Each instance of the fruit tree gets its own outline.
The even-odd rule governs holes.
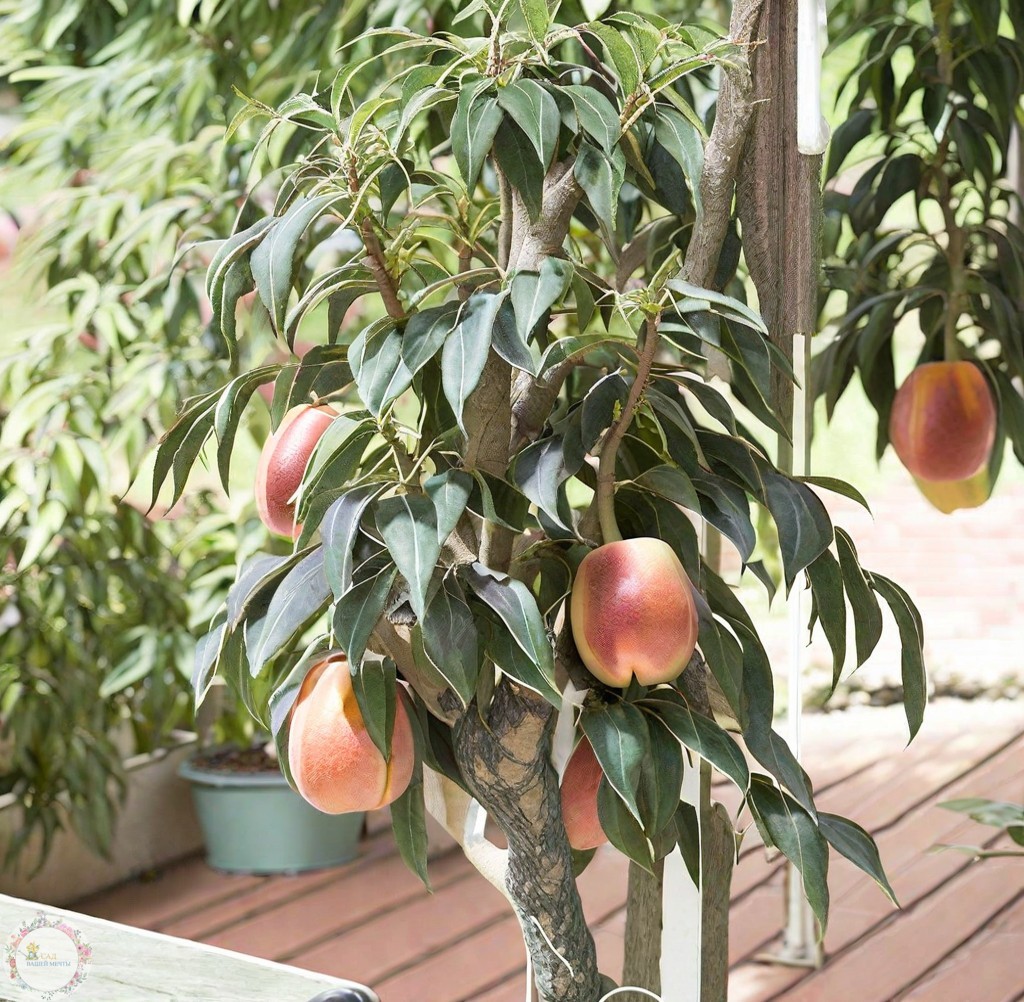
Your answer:
[[[794,378],[789,359],[735,279],[742,249],[732,198],[752,99],[750,65],[760,3],[737,3],[727,34],[624,11],[589,21],[538,0],[493,4],[480,0],[421,25],[367,31],[343,50],[334,76],[274,109],[253,101],[237,121],[266,118],[249,197],[213,257],[206,282],[217,328],[232,359],[239,353],[235,308],[251,292],[287,349],[313,317],[324,320],[325,339],[298,358],[240,370],[226,386],[188,400],[157,451],[154,492],[173,474],[175,498],[211,436],[226,485],[237,428],[259,387],[271,385],[272,434],[260,460],[255,500],[269,530],[295,540],[290,554],[249,559],[200,647],[193,681],[200,701],[219,671],[272,733],[295,787],[322,810],[390,805],[396,840],[407,863],[427,880],[425,812],[436,814],[518,915],[541,998],[593,1002],[605,990],[574,879],[604,839],[646,871],[677,850],[692,864],[698,814],[679,798],[683,773],[705,761],[737,785],[763,838],[795,862],[822,929],[827,921],[829,844],[888,888],[873,840],[853,821],[816,811],[810,782],[773,726],[773,671],[750,615],[701,542],[715,531],[736,547],[744,572],[776,588],[764,561],[766,514],[778,541],[785,589],[806,571],[813,610],[843,668],[849,600],[859,663],[875,648],[887,604],[900,631],[910,734],[920,726],[925,698],[920,617],[899,585],[861,567],[853,540],[831,521],[814,487],[857,494],[843,483],[793,477],[775,463],[763,436],[787,433],[784,389]],[[507,850],[468,836],[482,810],[502,829]],[[716,115],[704,116],[721,79]]]

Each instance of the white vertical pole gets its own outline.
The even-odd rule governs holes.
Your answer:
[[[676,849],[665,858],[663,876],[663,915],[661,965],[662,998],[667,1002],[701,1002],[702,990],[703,912],[701,891],[694,883],[680,852]],[[693,756],[687,759],[680,799],[694,807],[698,820],[698,837],[703,840],[703,832],[700,827],[701,773],[699,757]],[[700,524],[700,551],[705,557],[708,552],[708,527],[706,521]],[[700,884],[704,885],[703,864],[703,846],[699,844],[699,862]]]

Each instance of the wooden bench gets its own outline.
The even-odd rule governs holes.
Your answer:
[[[256,1002],[308,1002],[331,988],[338,1002],[380,1002],[377,996],[365,986],[226,950],[0,894],[0,961],[0,999],[4,1002],[40,1002],[47,988],[66,983],[80,970],[85,977],[72,992],[53,995],[54,1000],[69,998],[77,1002]]]

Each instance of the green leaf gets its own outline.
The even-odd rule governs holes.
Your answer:
[[[679,467],[663,464],[649,469],[634,480],[635,485],[663,497],[692,511],[699,513],[701,509],[697,493],[690,478]]]
[[[870,587],[883,598],[889,606],[898,627],[901,643],[901,660],[904,706],[912,741],[922,724],[927,697],[927,682],[923,652],[923,626],[920,615],[911,599],[903,589],[888,578],[872,573],[869,578]]]
[[[642,823],[637,797],[642,763],[652,752],[647,722],[642,712],[633,705],[619,700],[594,709],[585,709],[580,719],[581,726],[594,751],[605,778],[637,821]]]
[[[766,492],[766,502],[778,529],[779,541],[785,574],[787,593],[791,588],[797,574],[826,549],[833,540],[832,523],[822,502],[810,488],[779,473],[765,468],[763,475]]]
[[[683,773],[683,756],[679,742],[665,727],[648,727],[652,753],[642,761],[639,804],[640,812],[647,835],[653,838],[663,831],[673,820],[680,802]]]
[[[649,872],[653,872],[653,853],[641,826],[628,809],[605,775],[599,785],[597,797],[598,818],[602,830],[608,837],[611,844],[628,858]]]
[[[477,385],[486,363],[492,339],[492,333],[496,315],[503,298],[490,293],[476,293],[469,298],[462,320],[449,335],[442,351],[442,384],[445,396],[452,408],[462,430],[466,431],[463,421],[464,404]]]
[[[284,328],[287,305],[296,266],[295,256],[299,241],[310,225],[333,206],[349,196],[336,193],[298,199],[283,217],[279,218],[253,251],[250,259],[252,272],[260,298],[266,308],[276,333]]]
[[[544,169],[521,130],[510,122],[506,121],[499,127],[494,140],[494,155],[496,162],[511,186],[519,195],[528,212],[531,221],[536,221],[541,211],[543,200]]]
[[[417,311],[406,323],[401,339],[401,354],[407,368],[414,375],[443,347],[445,341],[457,324],[460,313],[460,303],[448,303],[440,306]]]
[[[872,878],[885,893],[895,906],[899,907],[899,903],[885,873],[875,841],[867,831],[849,819],[837,815],[821,812],[818,816],[819,827],[828,842],[839,852]]]
[[[587,143],[582,143],[578,152],[574,166],[574,176],[584,192],[595,216],[605,232],[610,235],[614,228],[617,207],[618,187],[612,163],[599,149]]]
[[[360,664],[373,631],[385,611],[397,574],[396,568],[388,566],[376,573],[355,582],[336,602],[333,617],[333,630],[338,643],[345,651],[352,665]]]
[[[493,84],[489,77],[464,85],[460,91],[451,127],[452,150],[468,191],[472,191],[475,186],[487,154],[490,149],[504,115],[495,96],[483,93]]]
[[[464,569],[468,583],[476,595],[503,621],[518,645],[541,671],[552,687],[556,689],[552,647],[542,618],[533,594],[525,584],[517,580],[491,570],[478,562]]]
[[[413,373],[405,363],[402,352],[403,338],[392,322],[386,321],[374,324],[360,332],[350,347],[348,357],[361,399],[374,416],[379,418],[384,408],[406,390],[412,383]]]
[[[568,85],[560,88],[559,92],[566,95],[572,100],[580,125],[585,132],[596,141],[599,147],[607,153],[611,153],[621,134],[621,129],[618,112],[604,95],[594,88],[580,85]]]
[[[530,79],[519,79],[498,90],[497,99],[500,106],[525,135],[536,151],[543,173],[551,163],[557,148],[561,120],[556,102],[550,93],[537,81]],[[536,0],[540,5],[546,7],[546,3]]]
[[[340,598],[351,586],[353,567],[353,550],[358,534],[360,520],[369,503],[383,491],[384,484],[368,484],[348,491],[330,505],[321,523],[321,533],[325,558],[325,573],[336,598]]]
[[[381,500],[376,506],[376,524],[392,557],[410,589],[409,601],[418,618],[424,614],[427,593],[441,549],[435,508],[431,499],[421,494],[405,494]]]
[[[871,509],[865,497],[853,486],[837,478],[818,476],[802,476],[792,478],[801,482],[834,492],[853,500],[859,504],[870,513]]]
[[[600,39],[620,80],[624,94],[628,96],[637,90],[641,81],[642,72],[637,53],[618,31],[608,25],[595,20],[586,25],[585,30],[592,33]]]
[[[852,606],[858,667],[866,661],[874,650],[881,636],[883,626],[882,613],[877,600],[859,563],[855,546],[851,538],[843,529],[836,527],[835,534],[838,556],[846,593]]]
[[[461,700],[464,707],[469,705],[474,695],[480,670],[479,639],[475,621],[460,585],[449,576],[444,579],[429,598],[424,614],[419,623],[423,652],[437,672],[445,679]]]
[[[366,730],[375,746],[388,763],[391,758],[391,746],[395,723],[397,678],[395,663],[389,659],[363,658],[358,661],[350,661],[353,689]]]
[[[486,642],[486,654],[502,672],[541,695],[555,708],[560,709],[562,704],[561,694],[556,686],[553,675],[536,664],[532,656],[526,654],[506,624],[494,621],[491,625]]]
[[[232,380],[224,390],[217,403],[214,413],[214,429],[218,442],[218,470],[225,493],[229,490],[230,461],[238,425],[249,400],[257,387],[279,372],[281,367],[275,365],[261,367],[239,376]]]
[[[536,326],[567,293],[573,274],[572,264],[562,259],[548,256],[542,262],[539,272],[524,271],[516,273],[511,284],[511,300],[520,337],[524,342],[528,342]]]
[[[549,8],[547,0],[518,0],[518,5],[525,19],[531,38],[538,42],[544,42],[548,29],[551,23],[552,13]]]
[[[392,828],[397,848],[407,867],[416,874],[430,891],[427,862],[428,845],[422,764],[418,758],[411,781],[405,792],[390,805]]]
[[[247,638],[246,648],[252,677],[258,676],[269,662],[285,652],[325,610],[331,598],[331,590],[326,579],[323,547],[317,547],[290,570],[274,592],[255,649],[251,648]]]
[[[496,316],[492,333],[492,344],[497,354],[515,368],[536,375],[537,365],[526,343],[526,338],[518,326],[511,302],[506,297],[501,304]]]
[[[659,106],[654,121],[656,139],[679,166],[686,178],[698,221],[702,215],[702,205],[700,185],[703,170],[704,154],[703,140],[699,131],[681,114],[673,108]]]
[[[659,688],[648,693],[639,705],[663,725],[686,747],[703,758],[734,782],[743,793],[748,789],[750,779],[749,772],[743,753],[732,737],[716,723],[708,718],[693,712],[683,696],[674,690]]]
[[[434,505],[436,516],[439,542],[443,545],[455,528],[465,510],[475,482],[467,471],[451,469],[430,478],[424,483],[424,489]]]
[[[828,858],[827,842],[813,820],[796,801],[780,790],[766,777],[755,774],[752,778],[748,802],[758,828],[767,844],[775,846],[790,860],[801,874],[805,895],[820,925],[820,938],[824,936],[827,926],[829,903],[829,893],[827,884]]]
[[[570,476],[563,455],[563,443],[560,436],[551,436],[529,445],[516,456],[511,478],[531,502],[562,528],[569,528],[563,515],[567,515],[560,491],[561,486]]]
[[[813,595],[814,603],[811,626],[815,615],[820,622],[833,655],[832,687],[834,691],[840,679],[846,655],[846,622],[847,614],[841,569],[835,557],[827,548],[807,566],[806,571]]]

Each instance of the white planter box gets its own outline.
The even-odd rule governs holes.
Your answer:
[[[189,784],[176,775],[179,765],[195,747],[195,735],[176,731],[174,745],[150,755],[136,755],[126,760],[126,798],[117,816],[110,860],[93,855],[72,832],[58,832],[44,867],[33,877],[28,877],[37,859],[38,843],[34,839],[25,850],[24,860],[17,869],[0,871],[0,893],[59,906],[127,879],[137,873],[199,850],[203,843],[191,798]],[[22,825],[22,810],[13,793],[0,797],[0,847],[5,846]]]

